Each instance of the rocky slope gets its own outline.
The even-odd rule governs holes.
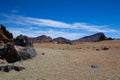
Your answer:
[[[92,34],[94,35],[87,36],[74,40],[71,41],[71,40],[61,37],[59,37],[52,39],[51,37],[44,35],[33,38],[29,38],[31,42],[45,42],[49,43],[50,42],[54,42],[64,44],[71,44],[73,42],[96,42],[106,40],[113,40],[113,39],[109,37],[109,38],[105,36],[105,34],[101,32],[100,33]]]
[[[39,36],[34,38],[29,38],[31,42],[52,42],[52,38],[48,36],[44,35]]]
[[[106,40],[108,38],[103,34],[105,33],[98,33],[88,36],[86,36],[76,40],[73,41],[75,42],[94,42]]]
[[[65,39],[67,38],[59,37],[54,39],[53,38],[53,42],[61,43],[62,44],[66,43],[67,44],[71,44],[71,40]]]
[[[9,32],[6,28],[6,27],[1,24],[0,29],[0,42],[6,43],[7,42],[12,40],[13,38],[13,37],[12,33]]]

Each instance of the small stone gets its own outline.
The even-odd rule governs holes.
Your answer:
[[[26,68],[23,67],[20,67],[14,66],[15,71],[20,71]]]
[[[92,67],[90,68],[100,68],[100,66],[96,64],[94,64],[90,66]]]
[[[102,50],[109,50],[109,48],[105,47],[103,47]]]
[[[42,53],[42,55],[45,55],[45,53]]]
[[[96,49],[96,51],[99,51],[101,49]]]
[[[0,64],[5,64],[5,62],[0,62]]]
[[[13,70],[13,66],[7,65],[6,67],[5,65],[3,71],[8,72],[12,70]]]

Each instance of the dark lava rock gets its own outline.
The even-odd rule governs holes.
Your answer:
[[[0,66],[0,71],[4,70],[4,67],[2,66]]]
[[[5,26],[1,25],[0,30],[0,42],[4,42],[2,43],[0,43],[0,59],[4,59],[9,63],[13,63],[21,60],[25,60],[30,59],[38,54],[36,52],[34,48],[34,47],[30,41],[29,40],[27,36],[25,36],[21,35],[17,37],[14,39],[13,38],[12,33],[11,33],[8,31],[7,30]],[[6,71],[8,70],[6,67]]]
[[[19,35],[21,36],[18,36],[15,40],[15,44],[18,51],[21,56],[21,58],[22,56],[24,60],[25,56],[28,58],[32,57],[31,58],[37,55],[37,54],[32,43],[30,42],[27,36]]]
[[[6,65],[8,66],[0,66],[0,71],[8,72],[12,70],[19,71],[24,70],[22,69],[26,69],[24,67],[20,67],[11,65]]]
[[[16,62],[21,60],[19,55],[17,51],[14,47],[14,43],[7,43],[5,46],[4,51],[2,55],[2,58],[6,59],[7,62],[10,63]]]
[[[22,67],[14,66],[15,71],[20,71],[26,68]]]
[[[15,67],[11,66],[7,65],[9,66],[5,66],[3,71],[8,72],[14,69],[14,68]]]
[[[32,44],[28,42],[27,41],[25,38],[26,42],[21,43],[23,42],[22,41],[18,41],[18,40],[17,38],[17,42],[16,46],[14,42],[9,42],[6,44],[5,45],[2,49],[2,46],[0,50],[0,55],[2,59],[7,59],[5,60],[9,63],[12,63],[22,60],[32,59],[31,58],[36,56],[37,54]]]
[[[31,46],[31,42],[29,40],[27,36],[20,35],[18,36],[17,36],[14,42],[15,42],[15,45],[20,46],[25,46],[23,47],[27,46]]]

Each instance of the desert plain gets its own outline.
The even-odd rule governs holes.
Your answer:
[[[120,80],[120,40],[109,40],[111,41],[92,42],[78,42],[71,44],[73,45],[68,44],[64,44],[48,43],[34,43],[34,46],[37,53],[37,56],[32,59],[29,59],[24,61],[16,62],[15,65],[25,67],[25,69],[21,71],[17,71],[13,70],[9,72],[6,72],[0,71],[0,80]],[[0,66],[7,65],[9,64],[4,60],[0,60]],[[106,48],[108,49],[103,49]]]

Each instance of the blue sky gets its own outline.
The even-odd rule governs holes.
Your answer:
[[[93,34],[99,32],[104,32],[108,37],[119,38],[120,38],[120,0],[0,0],[0,23],[5,25],[14,35],[15,37],[20,34],[23,34],[32,37],[41,36],[39,35],[44,35],[44,34],[52,37],[53,38],[60,37],[58,36],[64,37],[70,39],[76,39],[84,36]]]

